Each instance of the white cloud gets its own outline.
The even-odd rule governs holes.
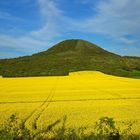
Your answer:
[[[73,25],[73,20],[69,17],[64,16],[64,11],[59,8],[58,8],[56,0],[38,0],[38,3],[40,8],[40,12],[44,22],[43,26],[38,30],[31,32],[31,35],[37,37],[41,38],[43,40],[53,40],[57,37],[63,36],[63,34],[70,30],[72,30],[74,28]]]
[[[91,17],[85,18],[81,20],[76,20],[66,16],[65,11],[59,7],[58,6],[58,0],[37,0],[40,11],[40,15],[42,18],[43,23],[40,29],[34,30],[30,32],[26,33],[27,34],[19,37],[14,37],[6,35],[0,34],[0,46],[2,47],[6,47],[21,50],[23,50],[27,52],[33,52],[33,50],[39,51],[45,48],[46,46],[46,49],[51,46],[57,37],[64,37],[65,33],[73,31],[76,31],[95,34],[96,33],[102,34],[115,40],[119,42],[122,42],[126,44],[132,44],[137,43],[139,39],[138,40],[134,40],[130,38],[127,38],[128,35],[135,36],[135,35],[140,36],[140,14],[139,10],[140,4],[140,0],[100,0],[94,8],[95,4],[93,7],[93,11],[91,11]],[[13,16],[7,13],[3,14],[4,13],[0,13],[0,18],[4,18],[11,19],[13,18]],[[89,1],[82,0],[83,3],[93,1],[91,0],[87,0]],[[92,13],[95,9],[96,8],[96,14]]]
[[[13,20],[12,21],[25,22],[25,20],[19,17],[14,16],[10,14],[7,12],[0,11],[0,19],[4,20],[2,19],[7,20],[11,20],[9,21]]]
[[[29,36],[22,37],[16,38],[18,37],[13,37],[5,35],[0,35],[0,43],[1,41],[0,46],[4,48],[5,47],[7,47],[9,49],[14,49],[19,50],[25,52],[32,52],[36,50],[36,51],[39,50],[41,50],[39,49],[47,44],[44,44],[44,42],[37,40],[34,39],[29,37]]]
[[[31,32],[31,35],[37,37],[38,39],[38,37],[44,40],[49,40],[55,37],[56,36],[60,35],[58,30],[60,30],[58,23],[62,23],[61,22],[60,20],[64,18],[63,17],[61,13],[62,11],[57,8],[56,7],[54,1],[48,0],[38,0],[38,3],[40,8],[40,12],[44,22],[42,27],[38,30]]]
[[[121,42],[122,41],[127,42],[126,40],[128,40],[126,36],[128,35],[132,35],[139,34],[140,30],[140,25],[139,27],[140,21],[140,11],[139,13],[140,1],[138,0],[105,0],[107,1],[103,0],[99,2],[96,8],[96,10],[97,14],[87,19],[83,22],[77,23],[77,27],[80,27],[79,30],[87,32],[87,31],[93,33],[98,33],[113,37],[114,38],[119,37]],[[121,38],[125,38],[125,40],[123,39]]]
[[[118,41],[122,41],[124,43],[128,45],[132,45],[138,42],[138,40],[134,39],[128,39],[125,37],[122,37],[118,38]]]
[[[38,0],[38,2],[40,9],[40,13],[42,17],[44,22],[42,27],[40,29],[29,32],[22,36],[16,37],[9,35],[0,34],[0,48],[5,48],[23,51],[24,52],[31,53],[43,50],[46,48],[46,49],[52,45],[53,43],[54,38],[61,35],[60,32],[61,31],[60,27],[61,26],[63,26],[61,23],[64,18],[61,13],[61,10],[60,10],[56,7],[54,2],[51,0]],[[15,17],[7,13],[0,13],[0,18],[11,19],[17,19],[12,17]],[[60,23],[60,26],[58,24]]]

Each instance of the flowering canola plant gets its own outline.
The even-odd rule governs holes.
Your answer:
[[[71,73],[67,76],[34,77],[14,78],[0,78],[0,125],[12,114],[16,114],[24,121],[26,126],[31,129],[34,123],[38,126],[38,128],[42,129],[48,125],[53,123],[57,120],[61,119],[65,116],[67,116],[67,127],[77,128],[79,127],[86,126],[90,128],[94,123],[98,119],[103,116],[107,116],[112,117],[118,122],[118,125],[122,125],[123,122],[131,122],[135,124],[133,130],[140,134],[140,80],[138,79],[126,78],[113,76],[104,74],[100,72],[94,71],[82,71],[80,72],[75,72]]]

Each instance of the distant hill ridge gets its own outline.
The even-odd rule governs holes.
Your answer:
[[[50,48],[46,51],[34,54],[30,56],[26,56],[12,59],[6,59],[0,60],[0,75],[4,76],[5,77],[14,77],[35,76],[49,76],[64,75],[68,75],[69,73],[70,72],[91,70],[100,71],[104,73],[113,75],[129,77],[135,77],[139,78],[140,76],[140,58],[138,57],[123,57],[119,55],[109,52],[96,45],[84,40],[77,39],[73,39],[71,40],[66,40],[59,43]]]

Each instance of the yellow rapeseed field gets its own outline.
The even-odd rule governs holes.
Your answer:
[[[133,129],[136,133],[140,133],[140,79],[125,78],[112,76],[104,74],[100,72],[86,71],[78,72],[70,73],[69,76],[38,77],[20,78],[0,78],[0,126],[11,114],[15,114],[23,120],[28,128],[32,127],[32,124],[35,123],[41,129],[52,123],[53,123],[57,120],[61,119],[65,116],[67,116],[67,127],[77,128],[82,126],[86,126],[90,128],[99,118],[104,116],[113,117],[117,121],[118,125],[122,125],[124,123],[130,122],[134,123]]]

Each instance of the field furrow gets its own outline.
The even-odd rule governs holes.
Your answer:
[[[133,129],[138,133],[140,133],[140,80],[136,79],[117,77],[108,75],[98,72],[73,72],[69,76],[49,77],[41,77],[19,78],[0,78],[0,120],[1,124],[12,114],[17,114],[19,118],[23,120],[25,126],[26,126],[30,129],[42,129],[47,128],[50,124],[54,124],[58,120],[62,120],[63,116],[67,116],[67,127],[79,127],[86,126],[91,127],[94,122],[103,116],[113,117],[119,125],[123,122],[137,122]]]

